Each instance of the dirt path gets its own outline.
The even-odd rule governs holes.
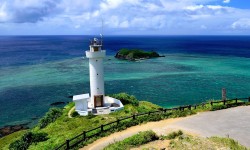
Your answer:
[[[167,126],[175,122],[179,121],[184,118],[177,118],[175,119],[170,119],[164,120],[157,122],[151,122],[144,124],[132,127],[129,128],[120,132],[117,132],[107,137],[102,138],[87,146],[81,149],[82,150],[100,150],[107,146],[108,145],[117,141],[120,141],[137,133],[142,131],[153,130],[158,135],[164,135],[174,130],[178,130],[173,127],[170,128]]]
[[[117,132],[107,137],[102,138],[87,146],[80,150],[100,150],[108,145],[117,141],[120,141],[137,133],[141,131],[152,130],[158,135],[166,135],[170,132],[177,130],[182,130],[189,134],[194,135],[206,137],[215,136],[226,137],[228,136],[236,140],[240,143],[247,147],[250,147],[250,106],[244,106],[223,110],[215,111],[200,113],[196,115],[190,116],[183,118],[170,119],[164,120],[157,122],[151,122],[144,124],[132,127],[120,132]]]
[[[72,107],[68,113],[68,117],[71,118],[73,117],[71,115],[74,110],[75,110],[75,106],[73,107]]]

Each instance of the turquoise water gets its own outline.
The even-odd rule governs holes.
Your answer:
[[[105,85],[105,92],[108,94],[123,92],[134,95],[141,100],[147,100],[164,107],[171,107],[183,105],[199,103],[212,99],[221,99],[221,89],[226,87],[228,98],[242,97],[246,97],[250,96],[250,58],[230,55],[210,55],[198,53],[176,53],[161,50],[160,53],[166,57],[144,60],[133,62],[115,59],[112,52],[104,59]],[[63,101],[67,102],[72,101],[66,96],[84,93],[89,93],[89,84],[88,59],[83,57],[84,51],[81,51],[81,54],[70,58],[56,59],[39,63],[20,65],[6,65],[1,67],[0,78],[1,76],[0,89],[0,108],[1,112],[0,117],[0,126],[30,122],[32,118],[41,116],[49,109],[51,102]]]

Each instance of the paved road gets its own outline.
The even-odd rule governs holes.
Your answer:
[[[185,118],[170,125],[169,127],[173,127],[183,129],[183,130],[198,134],[205,137],[215,136],[226,137],[228,136],[238,141],[243,145],[250,147],[250,106],[241,106],[243,107],[238,107],[229,109],[210,112],[201,113],[197,115],[192,116]]]
[[[197,135],[205,137],[215,136],[226,137],[228,136],[238,141],[243,145],[250,147],[250,106],[244,106],[240,107],[223,110],[210,112],[206,112],[191,116],[183,118],[170,119],[164,120],[157,122],[152,122],[132,127],[120,132],[115,133],[107,137],[102,138],[87,146],[80,150],[100,150],[108,145],[117,141],[120,141],[137,133],[141,131],[152,130],[158,134],[156,135],[166,135],[171,131],[180,129],[191,134]]]

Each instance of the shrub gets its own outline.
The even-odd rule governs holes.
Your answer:
[[[180,129],[178,132],[173,132],[168,134],[167,136],[163,137],[163,139],[172,140],[170,139],[175,139],[175,138],[180,136],[184,134],[183,133]]]
[[[228,108],[227,107],[226,105],[213,105],[211,110],[214,111],[224,109]]]
[[[40,129],[44,128],[49,124],[53,122],[62,115],[62,109],[58,108],[51,108],[39,122],[38,127],[39,125]]]
[[[49,138],[47,138],[48,134],[46,133],[38,133],[28,132],[22,136],[21,139],[15,141],[9,145],[9,149],[12,150],[24,150],[28,149],[29,146],[33,143],[42,142],[40,141],[45,141]]]
[[[79,115],[79,113],[75,111],[74,111],[71,116],[74,117],[80,116]]]
[[[159,139],[157,135],[152,131],[143,131],[145,132],[140,132],[137,134],[125,139],[124,140],[110,145],[103,149],[106,150],[120,150],[129,149],[129,148],[145,144],[149,142],[154,141]]]
[[[131,104],[135,106],[138,106],[139,105],[139,101],[135,98],[136,97],[132,95],[128,95],[127,93],[121,93],[117,94],[114,94],[110,96],[116,99],[121,100],[121,102],[124,104],[122,105]]]

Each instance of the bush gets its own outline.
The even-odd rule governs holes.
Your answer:
[[[51,108],[39,122],[38,127],[39,125],[40,129],[44,128],[49,124],[53,122],[62,115],[62,109],[58,108]]]
[[[166,138],[168,140],[175,139],[175,138],[180,136],[184,134],[183,133],[180,129],[178,132],[174,132],[170,133],[166,136],[162,136],[161,139],[165,140]]]
[[[152,131],[143,131],[145,132],[140,132],[137,134],[125,139],[124,140],[110,145],[103,149],[106,150],[120,150],[131,149],[129,148],[133,147],[145,144],[149,142],[154,141],[159,139],[157,135]]]
[[[45,141],[49,138],[47,138],[48,134],[46,133],[38,133],[28,132],[22,136],[21,139],[15,141],[9,145],[9,149],[12,150],[24,150],[28,149],[29,146],[33,143],[42,142],[40,141]]]
[[[138,106],[139,105],[139,101],[132,95],[128,95],[127,93],[121,93],[117,94],[114,94],[110,96],[116,99],[121,100],[121,102],[124,104],[122,105],[131,104],[135,106]]]
[[[213,105],[211,110],[214,111],[224,109],[228,108],[227,107],[226,105]]]
[[[79,113],[75,111],[74,111],[71,116],[74,117],[80,116],[79,115]]]

